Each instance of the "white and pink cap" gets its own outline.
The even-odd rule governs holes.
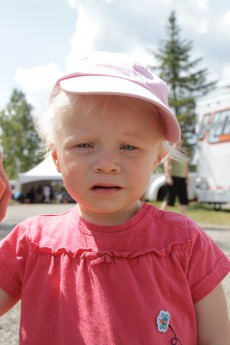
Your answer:
[[[165,134],[165,139],[174,144],[180,140],[181,133],[179,124],[176,118],[168,106],[168,92],[166,84],[158,77],[141,64],[131,60],[129,56],[123,54],[107,52],[95,52],[78,61],[76,67],[75,72],[64,76],[57,81],[51,94],[51,99],[55,94],[59,87],[66,92],[82,94],[108,94],[126,96],[141,99],[155,105],[158,109],[164,122]]]

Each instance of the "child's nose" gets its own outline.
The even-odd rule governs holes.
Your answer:
[[[115,153],[110,150],[103,150],[102,152],[98,153],[96,158],[94,164],[93,168],[95,172],[100,173],[98,172],[102,172],[106,174],[114,173],[115,174],[120,172],[120,164],[118,156],[119,155]]]

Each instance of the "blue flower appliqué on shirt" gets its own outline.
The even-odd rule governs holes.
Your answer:
[[[156,322],[157,326],[159,332],[164,333],[166,333],[169,328],[173,334],[173,338],[171,338],[170,343],[171,345],[175,345],[179,344],[182,345],[182,342],[178,339],[176,334],[173,328],[170,324],[170,314],[168,311],[162,310],[158,314]]]
[[[167,330],[169,325],[170,318],[170,316],[169,312],[162,310],[161,310],[158,315],[157,318],[157,323],[158,331],[160,332],[164,332],[164,334]]]

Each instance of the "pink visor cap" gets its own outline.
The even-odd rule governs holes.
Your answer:
[[[146,67],[139,63],[135,62],[128,56],[123,54],[107,52],[94,52],[78,61],[74,73],[66,75],[59,79],[55,85],[51,94],[51,100],[60,88],[66,92],[82,94],[105,94],[126,96],[140,99],[154,104],[158,109],[164,123],[165,135],[165,139],[170,142],[175,143],[179,141],[181,136],[180,126],[176,118],[169,108],[168,103],[168,92],[166,84],[157,76],[149,71]]]

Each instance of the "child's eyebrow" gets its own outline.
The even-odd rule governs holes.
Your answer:
[[[123,136],[129,138],[138,140],[142,140],[145,139],[146,135],[145,137],[145,133],[141,133],[138,131],[139,132],[135,131],[127,131],[123,133]]]
[[[84,135],[76,135],[66,136],[63,141],[66,144],[71,143],[76,141],[79,142],[83,141],[84,142],[89,140],[89,133],[88,135],[86,134]]]

